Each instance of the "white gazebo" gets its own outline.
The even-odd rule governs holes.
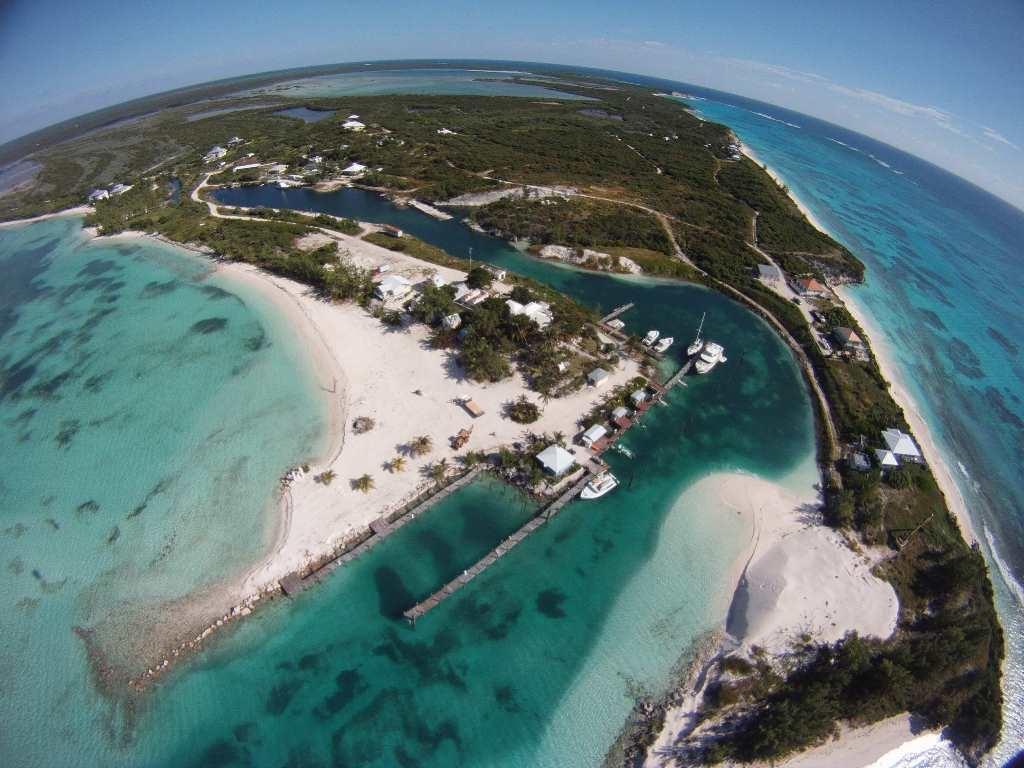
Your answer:
[[[557,444],[552,444],[536,455],[536,459],[544,468],[547,471],[556,477],[564,475],[575,463],[574,455]]]

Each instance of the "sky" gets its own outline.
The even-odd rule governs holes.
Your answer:
[[[630,3],[601,0],[521,0],[499,3],[471,0],[370,3],[336,0],[251,3],[235,0],[115,1],[0,0],[0,143],[85,112],[163,90],[219,78],[283,68],[350,61],[398,58],[496,58],[594,66],[680,80],[766,101],[842,125],[930,160],[1024,209],[1024,0],[874,0],[846,1],[652,0]]]

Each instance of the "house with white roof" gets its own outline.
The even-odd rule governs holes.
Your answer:
[[[227,153],[227,149],[218,145],[211,148],[204,157],[204,162],[211,162],[223,158]]]
[[[884,449],[875,449],[874,451],[878,464],[883,470],[888,469],[898,468],[900,463],[892,451]]]
[[[570,470],[575,464],[575,458],[573,454],[556,444],[552,444],[536,455],[536,459],[546,471],[556,477],[560,477]]]
[[[342,125],[344,129],[353,131],[358,132],[364,130],[366,126],[361,122],[354,119],[350,119],[345,121]]]
[[[898,429],[893,428],[882,431],[882,437],[889,451],[899,459],[904,459],[916,462],[922,461],[922,456],[912,437]]]
[[[609,379],[609,374],[607,370],[601,368],[597,368],[590,372],[587,377],[588,384],[596,388],[602,386]]]
[[[542,329],[548,326],[552,322],[553,317],[550,311],[550,305],[544,302],[530,302],[525,305],[510,299],[505,301],[512,315],[524,315],[534,322]]]
[[[647,401],[648,397],[646,389],[642,388],[634,391],[630,396],[631,401],[633,402],[634,406],[638,406]]]
[[[412,283],[407,279],[398,275],[386,275],[377,285],[375,292],[378,298],[387,301],[387,300],[400,298],[408,294],[412,288]]]
[[[771,264],[757,264],[758,276],[762,281],[775,284],[781,282],[783,277],[781,270],[778,266]]]
[[[110,193],[105,189],[93,189],[88,196],[88,201],[93,202],[98,200],[102,200],[110,198]]]
[[[353,162],[340,172],[346,175],[351,175],[363,173],[367,170],[367,166],[357,162]]]
[[[607,430],[603,425],[595,424],[582,433],[580,440],[584,446],[590,448],[598,441],[607,435]]]
[[[110,190],[110,195],[120,195],[125,193],[132,189],[134,185],[128,185],[121,183],[115,183]]]

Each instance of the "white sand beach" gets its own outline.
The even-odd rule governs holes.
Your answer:
[[[93,212],[92,206],[86,205],[81,205],[75,207],[48,214],[38,216],[30,218],[0,222],[0,228],[19,226],[55,218],[74,216],[84,216]]]
[[[528,432],[561,432],[570,437],[578,432],[577,421],[612,388],[635,377],[639,367],[631,360],[623,361],[603,389],[588,389],[545,403],[531,396],[543,408],[540,420],[525,427],[502,416],[503,405],[524,394],[532,396],[520,375],[490,385],[467,381],[449,351],[431,349],[426,343],[428,332],[422,324],[392,331],[358,305],[329,303],[316,297],[306,285],[268,274],[245,264],[227,263],[218,267],[218,274],[260,290],[288,318],[313,361],[315,375],[330,404],[329,446],[307,473],[292,482],[284,500],[281,526],[273,552],[246,577],[241,592],[254,594],[326,554],[381,515],[397,509],[431,484],[423,470],[442,458],[455,471],[457,455],[470,450],[489,450],[518,441]],[[428,264],[352,237],[339,237],[339,245],[357,263],[377,266],[388,263],[390,272],[418,282],[436,273],[450,282],[463,278],[462,272]],[[405,471],[389,471],[384,465],[403,453],[405,445],[419,434],[429,436],[434,448],[422,458],[406,457]],[[351,480],[369,473],[376,486],[368,494],[352,489]],[[466,446],[455,452],[449,440],[465,427],[473,432]],[[376,424],[368,433],[356,434],[351,425],[356,417],[370,417]],[[460,403],[470,396],[485,412],[475,420]],[[313,477],[329,469],[337,474],[329,486],[315,481]],[[586,449],[571,446],[582,461],[590,454]]]
[[[809,484],[777,483],[744,473],[715,473],[700,480],[685,492],[698,495],[717,508],[743,515],[751,527],[751,544],[735,564],[728,583],[736,585],[726,626],[738,653],[749,653],[756,645],[774,655],[783,654],[796,643],[809,637],[818,642],[834,642],[852,630],[864,636],[888,638],[896,628],[899,604],[893,586],[870,573],[875,560],[869,554],[856,554],[838,533],[820,523],[820,493]],[[695,689],[666,713],[664,727],[649,751],[645,764],[649,768],[673,765],[670,760],[656,753],[692,730],[703,692]]]

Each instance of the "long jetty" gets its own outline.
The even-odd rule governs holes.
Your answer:
[[[600,323],[605,324],[618,317],[635,306],[635,304],[631,302],[620,306],[607,315],[601,318]]]
[[[291,596],[317,583],[339,566],[346,564],[366,553],[390,535],[431,507],[474,480],[486,467],[482,464],[474,467],[467,472],[439,490],[422,495],[408,504],[389,515],[383,515],[370,523],[370,534],[351,547],[344,549],[306,574],[293,573],[280,580],[279,584],[285,594]]]
[[[425,599],[403,612],[403,616],[412,624],[475,578],[523,541],[532,533],[551,519],[571,500],[579,494],[590,479],[593,470],[589,467],[584,469],[582,477],[577,480],[566,490],[542,509],[526,523],[470,567]]]

